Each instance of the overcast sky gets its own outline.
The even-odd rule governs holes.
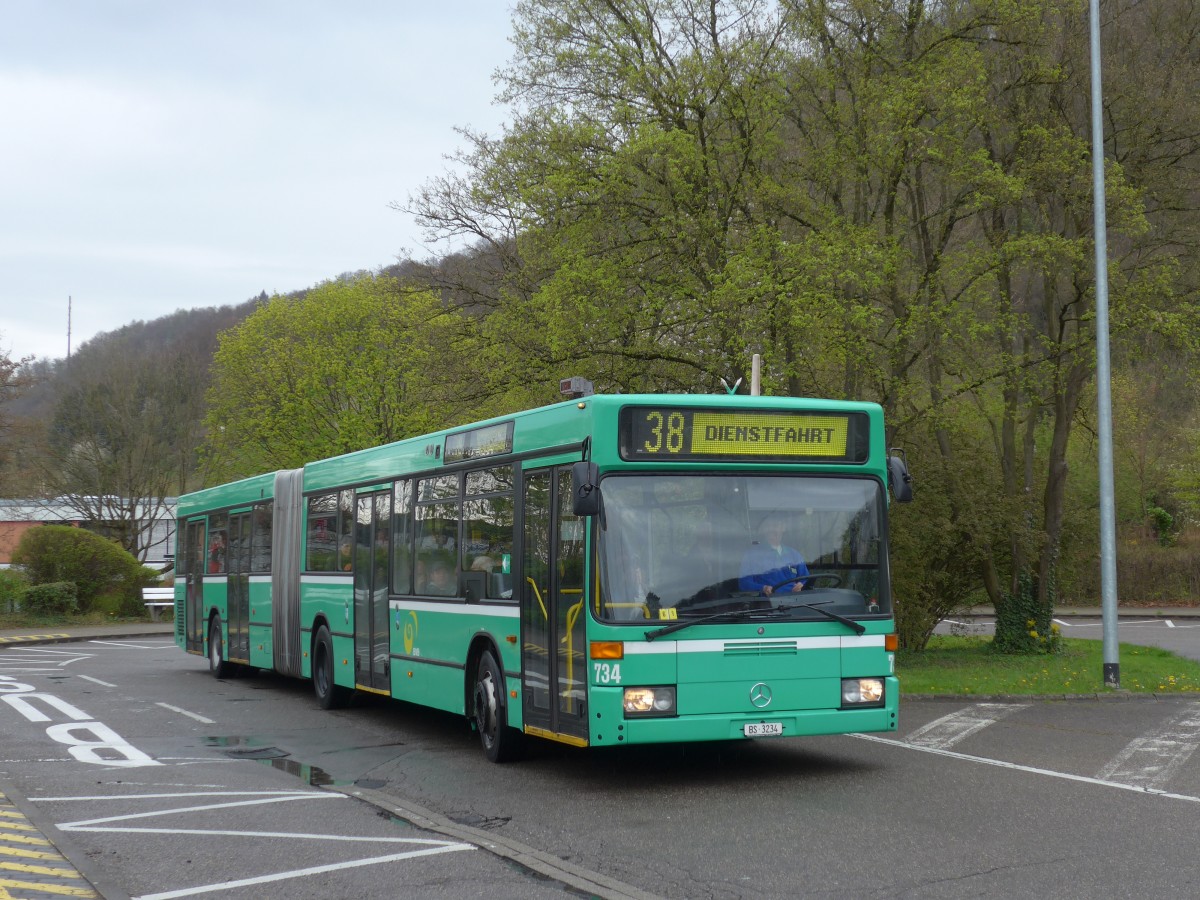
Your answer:
[[[72,297],[71,346],[135,320],[151,320],[179,309],[240,303],[261,292],[288,292],[349,271],[378,268],[401,257],[429,255],[410,216],[389,208],[447,169],[444,157],[462,146],[456,125],[496,134],[507,112],[494,104],[493,72],[511,58],[509,0],[0,0],[0,349],[15,357],[60,358],[67,354],[68,297]]]

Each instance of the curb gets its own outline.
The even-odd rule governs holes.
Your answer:
[[[585,869],[545,852],[492,832],[460,824],[407,801],[401,801],[378,790],[356,787],[322,786],[328,789],[362,801],[408,822],[418,828],[446,836],[478,847],[547,879],[558,882],[587,896],[609,900],[658,900],[659,896],[596,872]]]
[[[8,636],[0,635],[0,649],[7,647],[77,642],[98,639],[129,639],[151,637],[171,636],[174,632],[166,631],[142,631],[134,629],[132,630],[113,633],[86,634],[61,632],[51,632],[25,635],[19,634]]]
[[[74,884],[34,875],[21,879],[35,883],[25,885],[21,896],[71,896],[96,900],[130,900],[128,893],[109,880],[88,854],[75,844],[70,835],[65,834],[52,822],[43,822],[41,816],[29,810],[27,800],[7,779],[0,779],[0,801],[7,801],[10,808],[21,816],[20,824],[27,824],[50,845],[66,865],[70,866],[91,889],[87,891]],[[0,896],[10,896],[4,889],[5,875],[14,875],[0,870]],[[9,891],[14,889],[8,884]]]

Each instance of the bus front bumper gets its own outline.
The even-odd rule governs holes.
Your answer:
[[[655,718],[625,718],[618,704],[613,715],[601,714],[592,718],[592,746],[678,742],[760,739],[865,732],[894,732],[898,726],[898,706],[894,700],[884,707],[839,709],[785,710],[747,714],[710,714]]]

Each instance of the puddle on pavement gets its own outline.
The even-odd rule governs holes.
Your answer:
[[[251,760],[266,764],[277,770],[293,776],[312,786],[318,786],[354,783],[350,781],[337,782],[323,769],[291,759],[289,753],[252,737],[244,736],[212,736],[203,739],[208,746],[222,748],[224,754],[230,758]]]

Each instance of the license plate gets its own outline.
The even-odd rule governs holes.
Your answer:
[[[766,722],[764,723],[752,723],[744,724],[743,729],[743,733],[745,737],[755,737],[778,736],[783,734],[783,724],[780,722]]]

